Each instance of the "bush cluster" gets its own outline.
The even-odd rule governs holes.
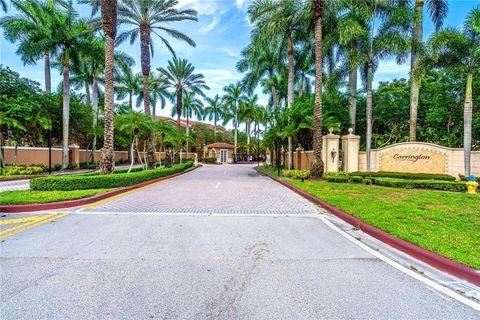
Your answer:
[[[94,163],[83,162],[79,164],[79,168],[82,169],[96,169],[98,164]]]
[[[202,160],[206,163],[209,164],[213,164],[217,162],[217,158],[213,157],[206,157]]]
[[[289,178],[302,180],[309,179],[311,175],[310,170],[292,170],[284,169],[281,171],[281,175]]]
[[[122,173],[107,175],[83,175],[61,176],[52,176],[43,178],[33,179],[30,182],[30,189],[36,191],[51,191],[60,190],[64,191],[75,190],[100,189],[106,189],[124,187],[170,175],[180,172],[192,167],[193,163],[191,162],[185,162],[187,163],[177,165],[170,168],[164,168],[152,170],[127,173]]]
[[[440,174],[418,173],[412,173],[392,172],[381,171],[377,172],[353,172],[348,175],[352,176],[367,177],[371,178],[376,177],[380,177],[393,178],[404,179],[427,180],[436,180],[453,181],[457,180],[453,176],[444,174]]]
[[[43,173],[45,171],[44,167],[37,165],[33,165],[31,166],[7,166],[3,168],[3,175],[7,176],[24,175],[35,175]]]
[[[398,188],[405,188],[409,189],[414,188],[428,189],[448,191],[462,192],[466,191],[466,186],[465,182],[458,182],[446,180],[422,179],[414,179],[410,178],[404,179],[400,178],[380,177],[361,176],[355,175],[344,174],[340,173],[341,174],[327,174],[323,177],[327,182],[348,183],[357,183],[372,184],[382,186]]]

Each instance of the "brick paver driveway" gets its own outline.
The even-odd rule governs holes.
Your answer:
[[[289,190],[258,174],[248,165],[206,166],[187,174],[70,214],[52,223],[46,223],[5,239],[1,244],[0,259],[1,264],[0,319],[353,319],[479,319],[480,315],[475,309],[433,288],[388,264],[379,256],[362,248],[323,220],[324,213]]]

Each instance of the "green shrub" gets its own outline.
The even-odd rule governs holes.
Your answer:
[[[294,170],[284,169],[280,172],[282,176],[294,179],[302,180],[309,179],[311,175],[310,170]]]
[[[7,176],[24,175],[36,175],[40,174],[44,172],[44,168],[42,166],[34,165],[32,166],[7,166],[3,168],[3,175]]]
[[[60,171],[62,169],[62,165],[60,164],[56,164],[55,166],[54,164],[53,171]]]
[[[68,164],[66,169],[69,170],[75,170],[77,169],[77,165],[70,163]]]
[[[400,188],[405,188],[409,189],[413,188],[430,189],[447,191],[464,192],[466,191],[466,184],[463,182],[446,181],[438,180],[419,180],[407,179],[385,178],[372,178],[374,184],[382,186]]]
[[[456,181],[455,177],[449,175],[443,174],[414,173],[390,172],[381,171],[379,172],[354,172],[350,173],[351,176],[370,177],[381,177],[392,178],[405,179],[426,180],[435,180],[452,181]]]
[[[371,178],[364,178],[362,182],[363,184],[370,185],[372,184],[372,182]]]
[[[351,182],[354,183],[364,183],[364,178],[360,176],[351,176],[350,179]]]
[[[123,173],[107,175],[99,175],[101,174],[90,175],[53,176],[49,177],[34,179],[30,180],[30,189],[36,191],[42,190],[46,191],[61,190],[65,191],[72,190],[105,189],[124,187],[170,175],[180,172],[192,167],[192,162],[187,162],[170,168],[165,168],[129,173]]]
[[[95,169],[97,168],[97,164],[96,163],[92,163],[82,162],[81,164],[80,162],[79,168],[82,169]]]
[[[350,182],[350,178],[344,175],[325,175],[324,174],[323,179],[329,182],[347,183]]]
[[[206,157],[202,160],[206,163],[209,164],[213,164],[217,162],[217,158],[213,157]]]

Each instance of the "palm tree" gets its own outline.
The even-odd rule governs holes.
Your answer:
[[[294,84],[295,80],[294,53],[295,41],[298,33],[302,33],[306,23],[308,23],[306,16],[305,4],[303,0],[257,0],[250,6],[249,11],[252,23],[255,23],[258,29],[268,35],[273,36],[281,35],[286,41],[287,46],[288,68],[288,88],[287,107],[290,107],[294,99]],[[293,148],[292,137],[288,137],[288,167],[292,169],[293,163]]]
[[[415,3],[413,20],[412,37],[411,64],[411,81],[410,104],[410,118],[409,141],[416,141],[416,132],[418,108],[419,89],[419,85],[413,76],[413,71],[417,65],[420,54],[419,48],[423,42],[423,13],[425,4],[430,14],[433,21],[437,29],[441,27],[442,23],[446,16],[448,11],[448,0],[410,0]]]
[[[195,96],[195,92],[187,91],[183,96],[182,106],[183,108],[183,113],[186,118],[186,130],[187,140],[186,149],[189,153],[188,137],[190,136],[190,119],[195,115],[197,119],[202,119],[204,112],[203,107],[203,102]],[[177,108],[173,106],[172,111],[172,117],[177,113]]]
[[[7,4],[5,0],[0,0],[0,6],[1,6],[3,11],[6,13],[7,13],[8,9],[8,8]]]
[[[100,169],[102,173],[107,174],[112,173],[113,169],[115,156],[114,151],[114,125],[113,121],[114,115],[114,57],[115,51],[114,51],[117,29],[117,0],[105,0],[101,2],[102,25],[105,36],[105,65],[104,69],[105,79],[104,134],[104,145],[101,152],[102,158],[100,165]]]
[[[41,2],[34,0],[12,0],[11,2],[18,13],[17,15],[3,17],[0,21],[0,24],[4,30],[5,38],[11,42],[18,42],[19,44],[17,51],[25,64],[35,64],[37,60],[43,57],[44,63],[45,91],[49,93],[51,92],[50,56],[56,48],[56,41],[53,42],[55,29],[53,19],[57,14],[58,9],[56,5],[58,1],[50,1]],[[6,3],[2,1],[3,8],[6,9]]]
[[[169,42],[164,35],[167,35],[175,39],[184,41],[195,48],[195,42],[189,37],[183,33],[170,27],[169,24],[180,21],[190,20],[197,21],[197,12],[192,9],[181,10],[176,8],[178,4],[178,0],[122,0],[118,8],[119,14],[118,23],[124,25],[131,25],[133,28],[120,34],[118,38],[119,43],[129,39],[132,45],[138,37],[140,38],[141,60],[141,66],[143,78],[143,92],[145,113],[153,116],[150,109],[149,78],[151,66],[150,62],[153,52],[152,33],[160,38],[160,39],[175,57],[175,53]],[[155,168],[155,136],[152,134],[148,142],[148,168]]]
[[[183,96],[185,92],[190,91],[203,97],[205,96],[203,90],[211,89],[205,84],[204,75],[200,73],[194,73],[195,67],[185,59],[178,59],[177,57],[173,57],[173,59],[169,61],[167,68],[159,68],[157,69],[165,80],[166,86],[170,87],[174,92],[176,103],[177,123],[177,127],[180,128],[180,121],[183,109],[182,102],[183,104]]]
[[[258,103],[258,95],[254,95],[245,99],[240,105],[240,109],[239,116],[245,123],[245,130],[247,137],[247,150],[248,156],[247,158],[249,162],[250,157],[251,137],[251,125],[255,120],[256,113],[259,106]]]
[[[325,4],[324,0],[312,0],[312,11],[315,23],[315,63],[316,67],[315,80],[315,99],[313,117],[314,115],[313,130],[313,153],[314,155],[311,168],[312,176],[317,177],[322,177],[324,170],[324,165],[322,159],[322,134],[323,126],[322,103],[322,65],[322,53],[323,47],[322,42],[323,38],[322,25]]]
[[[466,78],[466,83],[464,107],[464,162],[465,176],[471,175],[471,156],[472,136],[473,78],[480,70],[480,8],[474,8],[468,15],[461,30],[453,28],[446,28],[432,35],[427,44],[427,52],[425,56],[421,57],[414,72],[416,80],[420,84],[421,76],[425,74],[428,69],[436,67],[443,67],[458,70],[464,74]]]
[[[240,82],[235,83],[237,84],[231,84],[225,87],[224,88],[225,96],[224,94],[223,101],[227,109],[227,113],[224,114],[224,122],[231,120],[233,120],[234,130],[234,162],[238,161],[237,160],[237,153],[238,137],[239,115],[240,107],[241,103],[245,100],[242,89],[242,86]]]
[[[118,95],[118,99],[123,99],[128,94],[128,105],[130,110],[133,110],[133,96],[137,94],[142,94],[142,99],[143,101],[142,81],[143,81],[141,73],[134,74],[132,68],[126,67],[127,68],[122,68],[122,70],[115,80],[115,89]]]
[[[168,86],[164,78],[160,75],[152,73],[149,77],[149,87],[151,108],[153,117],[155,117],[157,108],[158,101],[160,104],[160,108],[164,109],[166,102],[166,98],[171,99],[171,95],[168,91]],[[144,101],[143,90],[138,91],[137,104],[136,102],[138,108],[142,103]],[[142,81],[140,78],[140,82]]]
[[[223,108],[220,97],[217,93],[213,98],[206,98],[206,100],[208,104],[205,108],[204,111],[204,116],[208,117],[209,122],[210,121],[214,120],[214,142],[217,142],[217,124],[218,120],[221,120],[223,116]]]

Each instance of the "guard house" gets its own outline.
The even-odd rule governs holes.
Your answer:
[[[213,157],[217,159],[217,163],[233,163],[234,153],[234,148],[236,148],[232,145],[227,143],[217,142],[218,143],[213,143],[206,146],[205,149],[205,157]]]

